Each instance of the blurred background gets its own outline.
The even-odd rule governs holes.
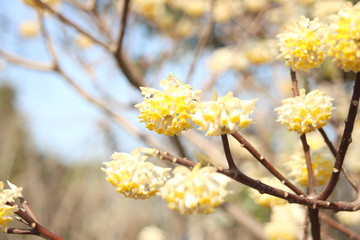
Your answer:
[[[248,188],[236,183],[231,185],[233,192],[228,203],[208,216],[182,216],[168,209],[165,202],[157,197],[147,200],[127,199],[105,181],[105,175],[100,169],[113,152],[130,152],[137,147],[153,147],[195,160],[197,152],[206,156],[214,164],[226,167],[219,138],[206,136],[197,130],[189,130],[178,138],[161,136],[146,129],[143,123],[137,122],[138,110],[133,106],[143,100],[138,86],[158,87],[160,80],[172,73],[180,80],[202,90],[201,99],[211,100],[213,87],[221,97],[231,90],[240,99],[258,98],[257,107],[253,115],[255,124],[241,133],[284,174],[288,171],[283,164],[300,144],[297,134],[291,133],[277,123],[273,109],[281,104],[282,99],[292,96],[289,69],[276,59],[276,35],[289,23],[299,20],[301,15],[311,18],[318,17],[322,20],[339,10],[344,1],[336,0],[257,0],[132,0],[126,15],[125,36],[120,35],[124,25],[124,8],[126,0],[43,0],[51,9],[42,7],[30,0],[1,1],[0,8],[0,24],[2,31],[0,41],[0,181],[9,181],[24,188],[24,195],[42,224],[67,239],[85,240],[94,239],[245,239],[302,239],[304,209],[276,210],[260,205]],[[319,88],[335,99],[336,110],[330,124],[324,128],[335,144],[341,134],[354,75],[334,68],[331,63],[326,63],[318,70],[298,74],[299,86],[309,91]],[[254,178],[268,177],[268,173],[235,141],[230,142],[239,168]],[[332,199],[352,200],[354,196],[347,182],[342,180],[340,189]],[[344,235],[323,224],[325,239],[348,239]],[[269,235],[270,230],[276,232],[291,221],[288,237],[274,238]],[[355,221],[345,223],[358,232],[360,216],[345,217]],[[37,237],[0,234],[0,239],[35,239]],[[348,163],[352,172],[358,175],[360,166],[349,157]],[[359,138],[355,138],[349,156],[358,156],[358,150],[354,146]],[[281,213],[293,212],[291,219],[279,220]]]

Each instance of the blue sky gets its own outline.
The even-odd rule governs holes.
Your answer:
[[[16,106],[26,120],[26,127],[29,131],[35,145],[40,151],[61,157],[68,163],[75,161],[107,161],[112,151],[130,151],[134,148],[143,145],[124,131],[119,126],[108,120],[104,114],[77,94],[58,74],[33,71],[7,63],[5,68],[0,71],[0,84],[9,83],[17,90]],[[18,34],[18,26],[23,20],[36,18],[32,9],[26,6],[20,1],[4,1],[0,10],[1,23],[4,27],[3,36],[0,40],[2,49],[29,59],[34,59],[40,61],[47,61],[48,57],[42,41],[40,37],[25,39]],[[98,68],[97,73],[99,77],[99,86],[113,99],[118,101],[135,103],[142,100],[139,92],[128,84],[113,61],[109,58],[106,63],[102,63]],[[142,29],[133,30],[127,33],[127,39],[131,39],[131,46],[142,46],[142,48],[133,47],[129,49],[133,55],[144,53],[149,54],[171,44],[165,39],[160,38],[148,39]],[[72,76],[77,82],[88,91],[99,95],[73,59],[67,58],[65,53],[59,52],[64,57],[62,63],[66,72]],[[159,74],[150,75],[148,79],[152,84],[157,85],[159,81],[156,77],[164,78],[171,72],[181,79],[186,77],[187,67],[176,67],[172,64],[165,64]],[[109,122],[112,133],[118,141],[118,149],[113,149],[107,144],[100,125]],[[49,18],[47,27],[56,36],[56,27],[59,27],[59,22]],[[145,130],[142,124],[137,123],[136,108],[126,115],[140,127]],[[91,59],[98,54],[100,48],[95,48],[84,54],[87,59]],[[178,66],[188,66],[191,58],[184,57],[185,63]],[[199,70],[194,77],[200,76]],[[129,43],[125,40],[125,46]]]

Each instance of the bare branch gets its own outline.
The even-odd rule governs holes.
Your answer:
[[[330,180],[326,188],[322,191],[318,197],[319,199],[326,200],[330,195],[333,191],[338,181],[340,175],[340,171],[342,168],[343,162],[349,145],[352,141],[351,135],[353,130],[355,120],[359,103],[360,93],[360,73],[357,72],[355,82],[353,89],[353,94],[351,99],[347,118],[345,124],[344,130],[339,149],[337,153],[333,170]]]
[[[237,132],[236,132],[231,135],[241,144],[242,148],[243,147],[256,159],[257,159],[259,163],[263,165],[267,170],[277,178],[285,185],[295,192],[296,194],[301,195],[305,195],[305,193],[297,187],[278,171],[274,168],[272,164],[254,148],[246,139]]]
[[[111,46],[108,44],[101,41],[96,38],[89,33],[84,30],[79,26],[74,23],[74,22],[70,20],[60,13],[52,8],[48,5],[43,2],[44,1],[38,0],[33,0],[42,7],[47,10],[61,21],[66,24],[72,27],[82,34],[101,46],[105,49],[109,51],[111,51]]]
[[[357,192],[355,193],[359,193],[360,187],[358,183],[356,181],[351,175],[351,174],[348,169],[344,166],[342,166],[342,170],[347,180],[355,191]],[[329,148],[335,158],[336,158],[337,154],[337,151],[330,140],[329,139],[323,128],[320,128],[319,131],[323,137],[325,142]]]
[[[227,136],[226,134],[222,134],[221,137],[225,154],[228,164],[230,170],[237,170],[237,167],[232,157],[230,148]]]
[[[214,23],[213,14],[214,7],[216,0],[212,0],[211,2],[211,6],[209,14],[209,18],[208,21],[200,34],[198,42],[195,51],[193,59],[190,65],[190,69],[189,69],[185,82],[189,83],[194,72],[195,68],[199,55],[203,49],[205,47],[210,35],[213,28]]]
[[[121,21],[121,27],[120,34],[119,36],[116,50],[114,54],[117,56],[122,54],[122,49],[123,41],[125,33],[125,31],[128,15],[129,10],[130,0],[125,0],[123,8],[123,11]]]
[[[346,235],[351,239],[356,240],[360,240],[360,235],[354,231],[338,222],[333,219],[325,214],[321,213],[320,212],[319,217],[320,219],[332,227],[338,230]]]
[[[300,138],[301,138],[303,148],[305,156],[306,166],[307,167],[308,183],[309,191],[310,195],[314,196],[316,195],[315,188],[315,181],[310,154],[310,149],[306,139],[306,135],[304,134],[302,134]]]
[[[54,65],[50,63],[39,62],[32,60],[26,59],[7,52],[4,50],[0,49],[0,55],[7,61],[20,66],[31,69],[39,71],[53,71],[54,69]]]

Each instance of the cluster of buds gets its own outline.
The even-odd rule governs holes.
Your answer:
[[[286,65],[291,67],[293,71],[299,70],[303,71],[307,71],[311,69],[320,67],[327,56],[339,67],[346,71],[358,72],[360,69],[360,45],[359,41],[360,37],[359,31],[360,7],[359,3],[354,6],[348,2],[343,7],[338,14],[330,16],[327,23],[322,23],[316,18],[312,20],[302,17],[300,21],[292,24],[285,27],[285,31],[278,35],[279,41],[278,45],[280,52],[279,57],[285,61]]]

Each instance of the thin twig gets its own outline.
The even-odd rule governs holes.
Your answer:
[[[257,159],[259,163],[263,165],[267,170],[277,178],[285,185],[288,187],[297,194],[300,195],[305,195],[305,193],[297,187],[278,171],[277,171],[271,163],[254,148],[244,137],[237,132],[236,132],[231,135],[241,144],[242,148],[243,147],[256,159]]]
[[[316,197],[315,180],[312,165],[310,154],[310,149],[306,139],[306,135],[302,134],[300,137],[302,144],[304,152],[307,170],[308,180],[308,190],[310,194],[311,197]],[[320,225],[319,218],[318,213],[319,215],[319,211],[316,206],[317,205],[312,205],[314,206],[308,207],[308,214],[311,228],[311,232],[313,240],[320,240]],[[292,85],[292,89],[294,97],[299,96],[298,83],[298,82],[296,78],[296,72],[291,69],[290,70],[291,79]]]
[[[5,51],[1,49],[0,50],[0,55],[9,62],[24,67],[39,71],[53,71],[54,69],[54,67],[52,63],[37,62],[37,61],[26,59],[21,57]]]
[[[198,42],[195,51],[194,56],[190,65],[190,68],[185,79],[185,83],[190,83],[191,78],[194,72],[196,64],[198,60],[198,58],[201,52],[204,48],[205,47],[213,28],[214,23],[213,14],[214,7],[216,0],[212,0],[210,9],[208,22],[205,25],[205,26],[200,34]]]
[[[53,240],[65,240],[62,237],[49,230],[43,226],[37,221],[30,216],[25,210],[21,209],[19,209],[16,213],[19,217],[26,221],[31,228],[38,233],[34,234],[37,235],[46,239]],[[14,203],[11,203],[7,202],[8,205],[14,205]]]
[[[58,60],[58,55],[55,48],[55,44],[51,38],[50,37],[45,26],[44,21],[44,17],[42,12],[38,11],[38,16],[40,25],[40,29],[42,33],[46,47],[49,52],[49,53],[51,60],[55,70],[58,66],[56,60],[57,58]]]
[[[107,50],[110,51],[111,51],[111,47],[109,46],[110,45],[99,40],[86,31],[63,15],[55,10],[51,7],[42,1],[40,0],[33,0],[42,7],[49,11],[49,12],[55,16],[61,21],[66,24],[72,27],[82,34],[84,35]]]
[[[347,180],[355,191],[357,192],[355,193],[359,193],[359,191],[360,187],[356,181],[351,175],[351,174],[347,168],[343,165],[342,168],[343,173]],[[323,128],[320,128],[318,129],[321,134],[322,135],[325,142],[335,158],[336,158],[337,154],[337,152],[331,141],[329,139]]]
[[[347,118],[345,124],[345,126],[339,149],[337,153],[334,166],[333,171],[327,186],[325,188],[320,194],[318,198],[322,200],[326,200],[330,195],[333,191],[338,181],[346,153],[349,145],[352,141],[351,135],[353,130],[355,120],[359,103],[360,93],[360,73],[357,72],[355,82],[353,89],[353,93],[350,104]]]
[[[330,217],[325,214],[321,213],[319,214],[319,218],[327,224],[343,233],[349,237],[351,239],[356,240],[360,240],[360,235],[354,231],[340,223],[336,221]]]
[[[231,154],[231,152],[227,136],[226,134],[221,134],[221,137],[225,154],[228,164],[230,171],[233,170],[237,170],[237,167],[235,163]]]
[[[321,200],[315,198],[302,195],[298,195],[270,186],[259,181],[249,177],[237,169],[233,170],[218,168],[217,167],[217,171],[231,178],[240,183],[259,191],[262,194],[268,194],[285,200],[291,203],[295,203],[307,206],[313,209],[319,208],[326,209],[331,209],[335,211],[356,211],[360,209],[360,199],[352,202],[332,202]],[[181,158],[173,155],[167,152],[158,151],[158,155],[160,160],[165,160],[185,166],[189,168],[193,168],[197,163],[186,158]]]
[[[82,2],[74,0],[68,0],[72,5],[87,12],[90,11],[91,11],[95,8],[96,0],[89,0],[85,2]]]
[[[299,96],[298,84],[296,76],[296,72],[294,72],[291,68],[290,71],[292,85],[292,89],[294,97]]]
[[[51,38],[47,33],[46,28],[43,28],[44,36],[46,38],[45,42],[47,43],[47,47],[56,67],[54,71],[61,75],[66,82],[82,97],[91,103],[99,108],[112,118],[121,126],[133,135],[138,137],[148,144],[149,146],[153,146],[160,149],[166,149],[165,145],[143,133],[134,125],[124,117],[113,112],[110,108],[106,106],[106,104],[97,99],[92,96],[75,82],[70,76],[66,74],[64,70],[60,66],[58,57],[56,53],[55,45]]]
[[[185,149],[183,146],[183,145],[180,140],[180,137],[175,135],[176,136],[170,136],[168,137],[173,144],[176,148],[177,149],[178,149],[180,156],[185,156],[183,157],[187,156]]]
[[[39,222],[39,221],[33,212],[28,203],[23,197],[19,197],[20,202],[26,211],[35,221]]]
[[[116,56],[121,55],[122,51],[123,40],[124,38],[126,26],[128,15],[130,3],[130,0],[125,0],[123,8],[122,16],[121,21],[121,27],[120,34],[118,40],[117,47],[115,53]]]
[[[27,235],[34,235],[38,236],[38,231],[37,231],[34,229],[28,229],[12,228],[6,228],[5,231],[6,234],[10,234]]]
[[[301,138],[302,143],[305,156],[306,165],[307,169],[308,181],[308,186],[310,195],[314,196],[316,195],[315,188],[315,180],[312,166],[310,154],[310,149],[306,139],[306,135],[304,134],[302,134],[300,138]]]

